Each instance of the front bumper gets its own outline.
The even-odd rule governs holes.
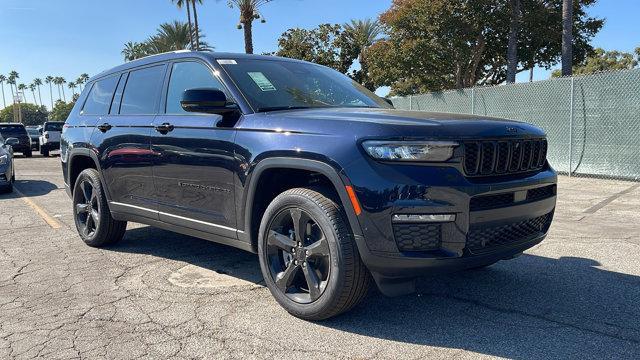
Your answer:
[[[548,165],[539,173],[500,178],[472,179],[465,178],[456,168],[406,165],[369,164],[370,171],[364,166],[357,171],[347,174],[355,189],[363,210],[358,219],[362,234],[355,236],[361,257],[380,285],[381,279],[418,277],[427,273],[452,272],[487,265],[503,259],[512,258],[542,241],[545,237],[550,225],[556,205],[555,187],[557,180],[556,174]],[[429,224],[434,225],[436,235],[432,246],[425,250],[403,249],[398,229],[392,220],[393,214],[446,214],[455,215],[455,221]],[[527,198],[529,193],[538,194],[540,189],[553,189],[544,196]],[[423,227],[403,238],[410,240],[412,235],[426,237]],[[504,196],[514,196],[511,202],[498,202]]]
[[[31,144],[25,144],[22,143],[12,146],[12,148],[14,152],[23,153],[32,151],[31,150]]]

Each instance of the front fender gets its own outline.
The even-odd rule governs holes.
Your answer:
[[[245,231],[238,235],[244,240],[249,242],[255,246],[257,243],[257,236],[251,233],[251,228],[254,200],[260,177],[266,170],[276,168],[285,168],[312,171],[321,174],[330,180],[340,198],[340,200],[347,216],[352,233],[356,236],[363,236],[358,219],[345,187],[350,184],[343,172],[339,169],[327,163],[316,160],[300,158],[286,157],[275,157],[261,160],[249,170],[243,195],[241,202],[244,206],[244,227]]]

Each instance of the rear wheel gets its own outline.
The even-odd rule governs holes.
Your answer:
[[[347,311],[360,302],[367,293],[371,278],[359,255],[338,205],[320,192],[310,189],[299,188],[286,191],[275,198],[266,210],[261,223],[259,241],[259,255],[262,272],[268,287],[278,303],[294,316],[309,320],[323,320]]]
[[[93,169],[86,169],[80,173],[76,181],[73,193],[74,219],[79,235],[86,244],[93,247],[101,247],[110,245],[120,241],[123,237],[126,230],[126,222],[114,220],[111,216],[97,170]]]
[[[27,158],[31,158],[32,156],[32,151],[30,148],[28,151],[24,152],[25,157]]]
[[[44,146],[42,146],[40,150],[40,153],[45,157],[49,157],[49,151],[48,147]]]

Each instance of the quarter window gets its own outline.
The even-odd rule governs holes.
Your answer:
[[[95,82],[92,87],[83,107],[82,112],[83,115],[104,115],[108,113],[112,99],[118,80],[118,76],[113,76]]]
[[[213,88],[223,90],[223,86],[219,80],[213,75],[208,67],[198,62],[191,61],[176,63],[173,66],[167,95],[166,114],[186,114],[187,112],[183,110],[180,103],[184,91],[189,89],[204,88]]]
[[[129,75],[124,91],[120,109],[120,114],[138,115],[143,114],[155,114],[157,101],[162,87],[164,71],[165,66],[161,65],[132,71]]]

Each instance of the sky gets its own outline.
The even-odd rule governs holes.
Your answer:
[[[12,69],[20,73],[20,82],[28,84],[36,77],[44,78],[48,75],[65,77],[69,81],[75,80],[82,72],[93,75],[124,62],[121,53],[124,43],[131,41],[141,41],[153,34],[160,23],[176,20],[186,21],[186,12],[179,10],[168,0],[0,0],[0,74],[8,74]],[[262,8],[262,13],[267,20],[266,24],[254,23],[254,49],[256,53],[269,52],[277,49],[277,38],[286,30],[293,27],[312,28],[321,23],[344,23],[351,19],[374,18],[390,7],[391,0],[275,0]],[[599,0],[597,4],[588,10],[589,15],[607,18],[605,26],[593,41],[593,46],[632,52],[640,43],[640,27],[637,23],[637,16],[640,12],[640,0]],[[212,44],[218,51],[244,52],[243,31],[235,29],[239,19],[237,10],[228,8],[226,0],[205,0],[204,5],[199,7],[199,23],[208,43]],[[551,72],[538,68],[535,72],[535,79],[547,79]],[[518,81],[528,81],[528,73],[520,73]],[[384,89],[378,92],[384,95]],[[9,94],[7,86],[4,91]]]

